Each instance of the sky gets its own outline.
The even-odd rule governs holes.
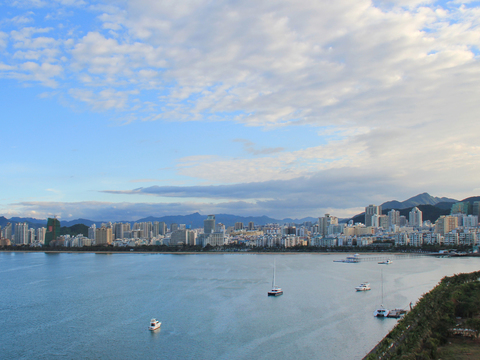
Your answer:
[[[279,219],[323,216],[326,212],[339,217],[349,217],[362,212],[367,205],[393,200],[401,201],[423,192],[458,199],[480,194],[480,1],[361,0],[280,0],[276,1],[144,0],[0,0],[0,100],[1,138],[0,215],[43,218],[55,215],[64,220],[83,218],[94,220],[130,221],[149,216],[225,213],[244,216],[268,216]]]

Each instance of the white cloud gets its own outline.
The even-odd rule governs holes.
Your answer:
[[[295,151],[273,141],[265,145],[241,138],[245,157],[230,157],[217,150],[199,157],[186,156],[175,160],[177,173],[201,184],[217,185],[284,181],[293,184],[299,179],[317,179],[303,182],[309,195],[301,198],[312,209],[319,185],[333,187],[344,196],[360,196],[343,188],[360,179],[370,188],[361,188],[362,193],[374,196],[375,191],[397,188],[400,193],[429,191],[443,194],[442,188],[458,188],[458,194],[475,189],[474,180],[480,176],[478,139],[479,123],[480,72],[478,50],[480,46],[480,9],[453,2],[443,5],[427,0],[365,0],[317,1],[297,0],[228,2],[220,4],[209,1],[167,1],[137,0],[93,5],[87,8],[97,19],[87,29],[74,17],[61,26],[52,19],[48,26],[36,26],[38,15],[27,13],[12,19],[8,26],[21,26],[0,33],[0,76],[52,86],[99,111],[115,109],[126,124],[138,119],[164,121],[229,121],[246,126],[264,127],[266,137],[278,127],[306,126],[319,134],[319,145],[304,145],[300,139],[293,139]],[[279,193],[256,203],[257,209],[294,208],[300,202]],[[57,0],[52,7],[84,6],[83,1]],[[16,1],[14,5],[40,8],[48,3],[39,1]],[[321,193],[327,200],[341,201],[327,188]],[[253,206],[236,200],[238,208],[253,210]],[[359,207],[358,203],[345,202],[345,206]],[[326,183],[319,181],[325,176],[330,180]],[[157,175],[141,175],[148,179]]]

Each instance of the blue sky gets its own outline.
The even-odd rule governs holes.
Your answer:
[[[479,134],[480,63],[480,11],[479,2],[466,1],[368,0],[310,1],[161,1],[14,0],[0,2],[0,91],[2,141],[0,215],[44,218],[56,214],[62,219],[124,220],[195,212],[286,217],[322,216],[326,212],[342,217],[353,216],[369,204],[405,199],[423,192],[460,199],[479,194],[480,159]]]

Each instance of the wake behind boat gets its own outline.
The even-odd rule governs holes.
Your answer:
[[[159,329],[161,325],[161,322],[160,322],[154,318],[152,319],[151,319],[149,328],[148,329],[152,331]]]

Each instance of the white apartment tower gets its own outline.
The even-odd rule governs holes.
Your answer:
[[[17,223],[15,224],[14,243],[18,245],[25,244],[29,243],[28,242],[28,225],[25,221],[25,223]]]
[[[423,223],[423,216],[422,211],[421,211],[416,207],[414,207],[409,213],[409,226],[414,227],[421,227]]]
[[[388,213],[389,222],[389,226],[400,226],[400,212],[394,209],[391,209]]]
[[[41,243],[43,244],[45,240],[46,229],[45,227],[41,227],[36,229],[36,240]]]

